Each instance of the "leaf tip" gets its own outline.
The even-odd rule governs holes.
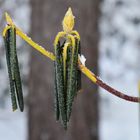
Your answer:
[[[7,24],[9,25],[13,25],[13,22],[10,16],[7,12],[5,12],[5,16]]]

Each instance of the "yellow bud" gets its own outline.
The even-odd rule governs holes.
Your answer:
[[[12,25],[13,25],[13,22],[11,18],[7,12],[5,14],[5,19],[6,17],[7,24]]]
[[[71,8],[69,8],[65,15],[65,16],[62,23],[64,32],[69,33],[73,30],[74,24],[74,20],[75,16],[74,18]]]

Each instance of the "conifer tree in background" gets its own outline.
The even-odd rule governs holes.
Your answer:
[[[31,52],[30,66],[29,83],[29,113],[28,111],[29,119],[29,140],[82,140],[98,140],[98,123],[99,119],[98,102],[97,86],[93,85],[90,80],[83,76],[83,80],[82,90],[75,99],[73,107],[71,119],[67,131],[66,131],[55,120],[53,104],[53,98],[54,90],[52,90],[54,86],[54,66],[52,62],[48,59],[32,49]],[[62,27],[61,22],[66,11],[69,6],[72,7],[76,20],[76,30],[78,30],[81,36],[81,40],[82,54],[84,54],[87,59],[86,64],[88,68],[92,70],[97,74],[98,68],[97,62],[98,58],[98,41],[99,37],[98,28],[98,21],[100,13],[99,8],[99,0],[91,0],[85,1],[73,0],[69,1],[63,0],[42,0],[44,1],[36,0],[30,0],[32,10],[31,17],[31,36],[33,40],[37,42],[41,45],[46,47],[47,50],[53,51],[53,41],[58,31],[61,31]]]

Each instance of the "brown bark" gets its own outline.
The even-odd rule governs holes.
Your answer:
[[[28,111],[29,119],[29,140],[82,140],[98,140],[98,123],[99,119],[98,110],[98,100],[97,87],[91,83],[91,81],[84,76],[82,82],[83,82],[82,91],[77,96],[74,101],[72,114],[70,122],[66,132],[59,123],[55,121],[54,111],[53,104],[53,94],[54,90],[53,88],[54,80],[53,82],[54,74],[53,62],[51,61],[34,50],[32,50],[31,53],[29,83],[29,113]],[[32,39],[49,50],[53,52],[53,41],[57,32],[62,30],[61,22],[66,11],[70,5],[76,18],[76,25],[75,29],[77,29],[81,36],[82,52],[87,59],[86,65],[91,69],[94,69],[94,72],[97,73],[98,47],[98,40],[99,36],[98,29],[99,5],[99,0],[94,0],[83,1],[75,0],[71,1],[63,0],[30,0],[32,9],[31,20],[31,35]]]

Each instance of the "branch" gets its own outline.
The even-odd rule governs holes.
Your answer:
[[[78,66],[82,73],[86,75],[92,82],[96,84],[100,87],[101,87],[110,93],[122,99],[132,102],[140,102],[140,98],[139,97],[135,97],[127,95],[113,88],[107,84],[105,83],[98,77],[93,73],[86,67],[80,62],[80,58],[78,61]],[[41,46],[34,42],[32,39],[22,32],[22,30],[17,27],[16,26],[13,22],[10,16],[6,13],[5,16],[6,14],[6,19],[8,27],[9,26],[15,26],[16,30],[16,34],[22,38],[24,40],[31,46],[38,51],[47,57],[54,61],[55,59],[55,58],[54,54],[46,50]],[[3,32],[3,36],[4,36],[7,29],[7,25]]]
[[[80,69],[89,79],[100,87],[101,87],[110,93],[118,97],[128,101],[135,102],[140,102],[140,98],[139,97],[135,97],[127,95],[113,88],[107,84],[105,83],[98,77],[93,73],[86,67],[82,65],[80,61],[79,62],[79,67]]]

